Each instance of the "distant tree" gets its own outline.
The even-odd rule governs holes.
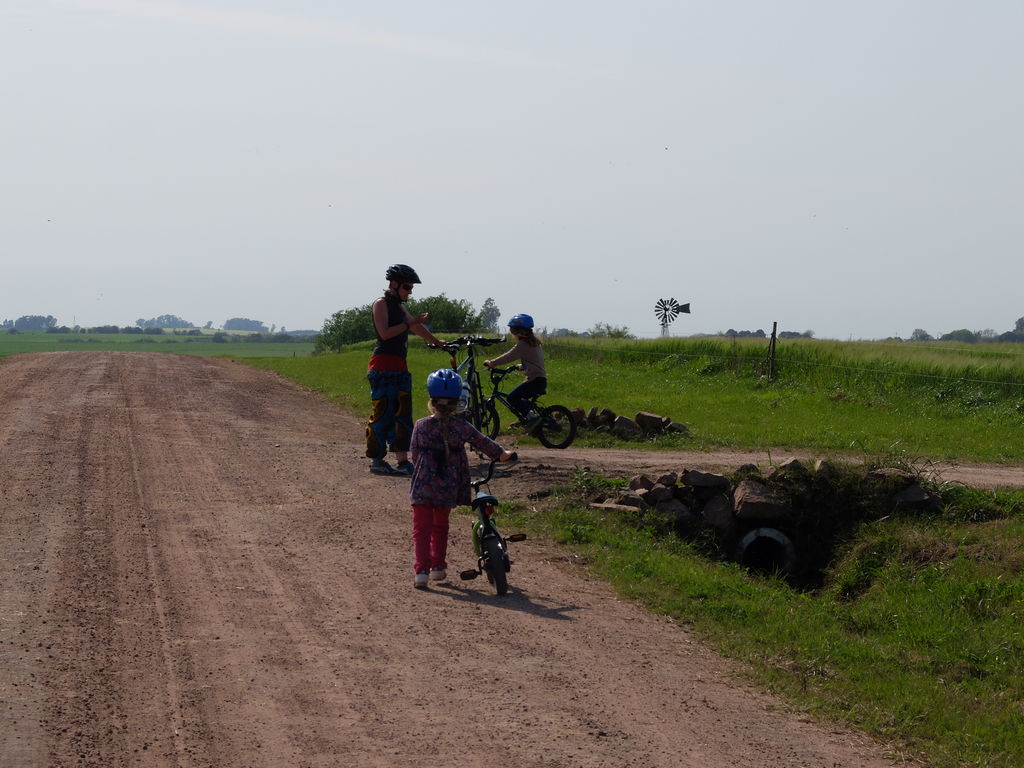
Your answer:
[[[484,331],[495,333],[499,331],[500,310],[492,298],[488,297],[484,302],[479,313],[479,327]]]
[[[57,320],[52,316],[25,315],[15,320],[13,325],[14,329],[21,331],[44,331],[57,325]]]
[[[430,314],[426,324],[433,333],[458,333],[478,331],[483,330],[480,317],[470,302],[461,299],[457,300],[448,298],[443,294],[418,300],[411,298],[407,304],[408,311],[413,315],[418,315],[426,312]]]
[[[598,322],[592,328],[587,331],[588,335],[594,338],[603,338],[632,339],[636,337],[630,333],[629,328],[624,326],[614,326],[607,323]]]
[[[940,336],[940,341],[957,341],[969,343],[976,343],[978,340],[978,334],[967,329],[959,329]]]
[[[13,329],[14,325],[14,321],[9,319],[5,319],[1,324],[0,322],[0,328],[5,329]]]
[[[370,304],[336,312],[326,320],[316,342],[315,350],[319,352],[328,351],[339,351],[344,345],[375,339],[376,335],[374,330]]]
[[[449,299],[443,294],[419,300],[410,300],[406,305],[407,310],[414,315],[429,313],[427,325],[433,333],[457,333],[476,332],[484,330],[478,313],[469,301]],[[360,306],[336,312],[326,320],[316,339],[315,352],[338,351],[345,345],[376,339],[376,333],[373,325],[371,304]]]
[[[213,321],[211,320],[212,321],[207,321],[207,322],[203,327],[203,329],[210,330],[211,330],[213,325]]]
[[[1020,334],[1024,334],[1024,317],[1022,317],[1017,319],[1015,323],[1014,332]]]
[[[239,318],[231,318],[225,322],[223,327],[225,331],[251,331],[263,333],[269,330],[261,321],[244,318]]]
[[[179,328],[191,328],[195,327],[192,323],[175,315],[169,314],[165,314],[148,320],[139,318],[135,324],[142,328],[168,328],[172,329]]]
[[[910,341],[932,341],[933,337],[926,331],[917,327],[912,333],[910,337]]]

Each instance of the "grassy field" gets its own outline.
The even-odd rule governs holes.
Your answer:
[[[0,331],[0,357],[12,354],[39,352],[97,350],[163,352],[201,356],[229,356],[242,358],[257,357],[307,357],[312,355],[314,343],[305,341],[287,342],[262,341],[256,342],[230,340],[222,342],[215,342],[211,333],[198,336],[173,335],[169,333],[158,335],[70,333],[62,334],[39,332],[21,332],[14,334]],[[230,333],[230,337],[245,338],[245,334]]]
[[[891,454],[947,460],[1007,462],[1024,462],[1024,349],[1019,345],[934,345],[789,341],[780,343],[775,379],[765,377],[765,341],[673,340],[643,342],[550,341],[546,344],[550,384],[546,402],[582,408],[606,407],[629,417],[642,410],[666,415],[689,426],[690,436],[627,444],[642,450],[714,448],[804,450],[822,455]],[[364,375],[370,345],[353,345],[344,351],[304,361],[262,363],[360,412],[368,396]],[[410,366],[418,383],[432,370],[447,365],[447,355],[416,345],[410,351]],[[579,445],[609,445],[611,438],[582,435]],[[511,422],[511,413],[500,411],[502,423]]]
[[[752,678],[806,712],[856,726],[937,767],[1013,768],[1024,765],[1024,534],[1024,491],[988,492],[953,486],[939,488],[947,507],[939,513],[897,513],[861,524],[839,547],[818,588],[806,589],[748,571],[709,553],[701,544],[660,533],[636,519],[587,507],[590,492],[611,482],[580,469],[571,485],[557,491],[547,504],[511,504],[502,511],[507,531],[517,527],[573,548],[587,569],[612,583],[621,594],[685,624],[721,652],[745,662]],[[597,404],[630,416],[639,409],[663,413],[690,426],[692,437],[628,442],[639,451],[672,448],[773,448],[856,454],[857,460],[915,468],[932,459],[1024,462],[1024,350],[1015,345],[937,345],[787,341],[779,344],[776,379],[767,378],[765,341],[671,340],[644,342],[549,341],[546,346],[550,377],[548,401],[586,409]],[[252,360],[253,365],[277,371],[359,413],[366,411],[368,394],[364,377],[368,345],[359,345],[314,359]],[[447,360],[441,354],[414,347],[409,360],[417,383]],[[582,437],[581,444],[608,445],[608,437]]]

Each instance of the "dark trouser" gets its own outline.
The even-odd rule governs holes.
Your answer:
[[[513,407],[521,418],[525,418],[528,411],[531,406],[531,400],[546,393],[546,383],[547,381],[545,377],[539,377],[532,380],[524,382],[516,387],[508,393],[509,400]]]
[[[411,375],[408,371],[396,372],[385,372],[370,370],[367,375],[371,387],[372,414],[366,428],[366,456],[372,459],[383,459],[386,455],[389,447],[396,452],[408,452],[413,425],[411,399]]]

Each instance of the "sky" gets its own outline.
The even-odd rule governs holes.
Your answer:
[[[0,319],[49,314],[65,325],[133,325],[137,319],[172,313],[199,326],[241,316],[291,330],[319,329],[334,312],[368,304],[383,292],[389,264],[409,263],[423,280],[414,295],[496,302],[503,317],[531,313],[539,327],[583,331],[604,323],[646,338],[661,335],[654,304],[665,297],[692,305],[668,327],[673,336],[777,328],[841,340],[907,337],[918,327],[936,336],[959,328],[1004,332],[1024,313],[1024,4],[1017,0],[706,0],[521,0],[511,4],[477,0],[287,0],[0,0]]]

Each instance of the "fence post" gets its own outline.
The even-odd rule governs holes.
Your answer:
[[[773,322],[772,331],[769,343],[768,360],[768,374],[769,380],[774,380],[776,375],[776,350],[777,328],[777,321]]]

